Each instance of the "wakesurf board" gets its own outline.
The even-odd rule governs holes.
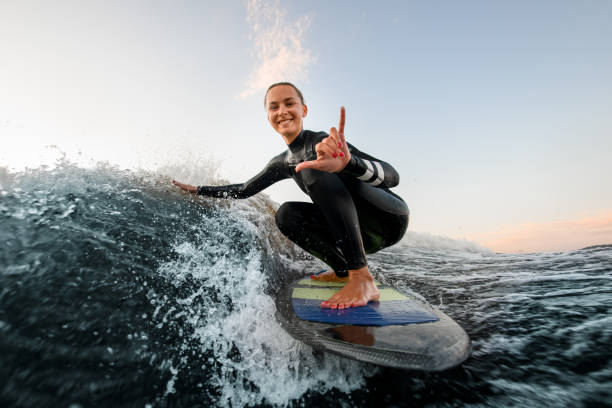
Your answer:
[[[347,358],[383,366],[417,371],[440,371],[460,364],[469,357],[471,341],[468,335],[455,321],[438,309],[408,293],[404,293],[391,286],[376,282],[380,293],[380,299],[365,306],[339,310],[320,307],[320,303],[326,300],[343,287],[344,283],[318,281],[307,278],[300,278],[282,287],[276,300],[277,318],[290,335],[318,350],[333,353]]]

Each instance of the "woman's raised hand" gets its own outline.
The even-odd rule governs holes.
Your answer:
[[[172,183],[177,186],[186,191],[193,193],[197,193],[197,187],[179,182],[175,180],[172,180]]]
[[[345,115],[345,108],[341,106],[340,115],[340,120],[338,129],[333,127],[330,129],[329,136],[315,146],[317,156],[316,160],[302,162],[297,165],[296,172],[309,168],[329,172],[339,172],[344,169],[350,160],[351,156],[346,143],[344,135]]]

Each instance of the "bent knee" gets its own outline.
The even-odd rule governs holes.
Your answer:
[[[275,220],[276,224],[279,229],[283,234],[287,235],[287,232],[293,230],[295,227],[295,210],[292,202],[286,202],[280,206],[275,215]]]
[[[275,215],[275,221],[278,228],[282,231],[286,221],[287,215],[287,203],[283,203],[278,209]]]

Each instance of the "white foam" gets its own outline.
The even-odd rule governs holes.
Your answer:
[[[311,348],[292,338],[284,331],[276,319],[274,299],[265,293],[267,278],[261,250],[254,244],[245,257],[223,256],[229,254],[230,248],[224,246],[222,236],[226,231],[212,225],[206,225],[208,233],[219,234],[219,239],[206,240],[199,248],[190,243],[176,244],[175,251],[182,256],[179,260],[166,263],[158,271],[180,281],[188,274],[192,275],[203,287],[183,299],[176,299],[177,303],[185,307],[196,338],[204,351],[215,355],[211,363],[205,362],[202,369],[214,372],[213,382],[221,392],[219,404],[226,406],[239,406],[263,404],[284,405],[299,398],[309,391],[324,393],[333,388],[348,393],[363,386],[367,377],[376,371],[373,367],[327,354],[317,357]],[[223,215],[240,225],[240,229],[257,238],[261,233],[260,227],[246,218],[253,218],[258,223],[264,222],[261,218],[269,218],[272,214],[251,207],[246,217],[234,208]],[[202,295],[204,288],[216,290],[219,298],[226,296],[232,300],[231,310],[224,304],[210,301],[200,310],[190,308],[195,298]],[[237,349],[240,354],[238,359],[232,351]],[[213,368],[214,364],[221,365],[218,370]]]
[[[448,237],[440,236],[422,232],[409,231],[405,233],[404,238],[398,243],[402,246],[410,248],[416,248],[428,250],[448,250],[465,252],[470,253],[491,253],[491,251],[472,241],[456,239]]]

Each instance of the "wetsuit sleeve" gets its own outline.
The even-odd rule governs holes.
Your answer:
[[[373,186],[389,188],[399,185],[399,173],[389,164],[360,151],[349,143],[347,143],[351,155],[351,159],[347,165],[340,173],[350,175],[359,179]]]
[[[290,177],[284,166],[284,152],[271,160],[262,171],[244,183],[238,184],[219,186],[198,186],[197,194],[202,195],[219,198],[234,198],[241,199],[250,197],[279,181]]]

